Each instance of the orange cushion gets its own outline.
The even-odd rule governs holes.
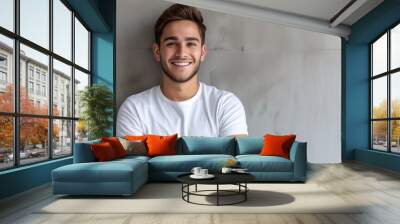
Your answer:
[[[125,157],[126,155],[126,151],[121,143],[117,137],[103,137],[101,140],[101,142],[109,142],[112,147],[114,151],[117,158]]]
[[[267,134],[265,135],[264,136],[264,142],[263,147],[261,150],[260,155],[265,156],[278,156],[290,159],[290,150],[293,143],[295,141],[296,135],[288,135],[278,136]]]
[[[134,141],[139,141],[137,140],[144,141],[147,139],[148,135],[138,136],[125,135],[127,136],[123,137],[127,140]]]
[[[169,136],[148,135],[147,139],[146,140],[148,151],[148,156],[155,157],[153,156],[170,155],[175,155],[176,153],[176,146],[177,134]]]
[[[93,144],[91,145],[91,149],[97,161],[107,161],[112,160],[117,158],[117,157],[113,148],[111,144],[107,142],[103,142],[98,144]]]

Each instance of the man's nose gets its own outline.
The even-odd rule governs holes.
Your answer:
[[[186,48],[184,44],[182,43],[177,45],[176,56],[181,56],[179,57],[184,56],[185,56],[186,50]]]

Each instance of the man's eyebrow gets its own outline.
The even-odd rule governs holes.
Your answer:
[[[195,41],[200,42],[200,40],[198,38],[194,37],[187,37],[186,36],[185,41]],[[167,37],[162,40],[165,41],[169,41],[169,40],[173,41],[177,41],[178,39],[177,37],[171,36],[169,37]]]
[[[176,37],[170,36],[172,37],[167,37],[163,39],[163,41],[174,40],[175,41],[179,39]]]
[[[195,41],[200,42],[200,40],[198,38],[194,37],[189,37],[184,39],[187,41]]]

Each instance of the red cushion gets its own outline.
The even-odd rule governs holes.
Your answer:
[[[116,137],[103,137],[101,140],[101,142],[109,142],[112,147],[114,151],[117,158],[125,157],[126,155],[126,151],[123,146],[120,142],[118,138]]]
[[[175,155],[176,153],[176,146],[177,134],[169,136],[149,135],[148,136],[146,140],[148,151],[148,156],[155,157],[153,156],[170,155]]]
[[[124,137],[126,140],[135,141],[139,140],[142,141],[146,141],[146,140],[148,136],[148,135],[139,136],[127,135]]]
[[[288,135],[278,136],[267,134],[265,135],[264,136],[264,142],[263,147],[261,150],[260,155],[265,156],[278,156],[290,159],[290,150],[293,143],[295,141],[296,135]]]
[[[117,157],[113,148],[111,144],[107,142],[103,142],[98,144],[93,144],[91,145],[91,149],[97,161],[107,161],[112,160],[117,158]]]

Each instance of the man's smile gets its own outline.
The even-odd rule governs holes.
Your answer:
[[[181,67],[185,67],[191,65],[192,63],[193,62],[181,61],[172,61],[171,64],[173,64],[175,66]]]

